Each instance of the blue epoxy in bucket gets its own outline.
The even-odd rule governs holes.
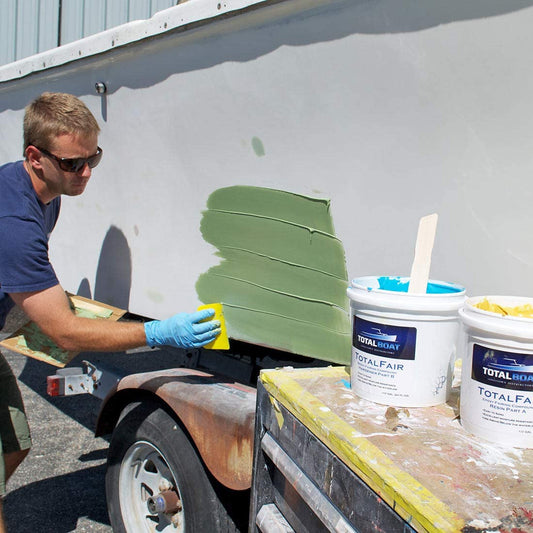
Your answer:
[[[407,293],[409,277],[382,277],[368,276],[353,280],[347,292],[350,299],[352,326],[352,356],[351,379],[352,390],[362,398],[382,404],[404,407],[421,407],[435,405],[446,402],[451,388],[459,324],[458,311],[465,301],[465,289],[458,285],[440,281],[429,280],[427,294]]]
[[[384,290],[407,293],[408,291],[410,279],[406,277],[400,277],[382,276],[377,278],[379,289]],[[431,280],[428,282],[426,294],[446,294],[464,291],[463,288],[456,285],[440,281],[433,281]]]

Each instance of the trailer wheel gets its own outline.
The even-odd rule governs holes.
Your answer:
[[[115,533],[130,533],[159,532],[170,533],[217,532],[233,532],[237,531],[217,495],[195,450],[177,421],[156,403],[144,402],[134,405],[124,414],[114,430],[108,452],[106,479],[106,496],[111,525]]]

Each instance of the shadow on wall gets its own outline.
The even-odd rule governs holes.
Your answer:
[[[193,46],[176,47],[176,39],[181,39],[181,32],[170,33],[157,38],[120,48],[84,61],[87,72],[76,61],[71,64],[76,76],[68,81],[68,91],[80,97],[93,94],[94,82],[87,83],[87,75],[92,81],[95,69],[108,70],[110,61],[113,61],[113,76],[106,95],[111,95],[123,87],[142,88],[155,85],[175,74],[200,70],[229,62],[247,62],[266,55],[284,46],[305,46],[312,43],[332,41],[359,34],[375,35],[416,32],[439,26],[464,21],[495,17],[532,7],[533,0],[471,0],[467,3],[463,0],[408,0],[401,2],[394,0],[371,2],[367,0],[343,0],[288,16],[282,24],[274,22],[266,32],[254,26],[245,28],[237,24],[223,35],[222,46],[220,36],[207,36]],[[71,70],[68,66],[58,77],[47,79],[45,84],[36,85],[31,78],[15,81],[18,89],[0,102],[0,112],[10,109],[21,110],[44,89],[51,91],[65,91],[64,74],[68,75]],[[103,121],[107,121],[107,98],[103,97],[101,110]],[[230,17],[226,23],[231,25],[235,19]],[[143,68],[141,76],[138,68]]]
[[[78,295],[94,299],[119,308],[127,310],[129,305],[132,277],[132,268],[131,251],[127,240],[121,229],[111,225],[102,244],[96,275],[94,294],[91,294],[90,282],[85,278],[81,281],[77,291]]]
[[[90,284],[87,278],[83,278],[76,292],[77,295],[91,299],[92,299]]]
[[[132,278],[132,268],[131,251],[126,238],[122,231],[115,226],[111,226],[108,231],[104,240],[100,254],[96,276],[94,294],[95,299],[123,309],[128,309]]]

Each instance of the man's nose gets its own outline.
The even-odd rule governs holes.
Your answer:
[[[85,177],[90,177],[92,172],[92,170],[89,166],[88,162],[85,163],[85,164],[78,172],[79,175]]]

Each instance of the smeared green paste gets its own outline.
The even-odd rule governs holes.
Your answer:
[[[46,336],[34,322],[29,322],[24,328],[23,333],[17,338],[17,348],[22,352],[32,356],[38,356],[38,358],[46,362],[55,363],[66,364],[70,358],[70,353],[60,348],[47,336]]]
[[[202,302],[223,302],[229,337],[342,364],[348,364],[351,358],[349,312],[346,290],[348,283],[342,242],[335,237],[329,200],[313,198],[284,191],[246,186],[235,186],[216,190],[209,198],[201,223],[201,231],[205,240],[217,247],[221,263],[200,276],[195,287]]]
[[[257,137],[253,137],[251,143],[252,143],[252,147],[255,153],[258,157],[261,157],[265,155],[264,145],[263,144],[261,140]]]

